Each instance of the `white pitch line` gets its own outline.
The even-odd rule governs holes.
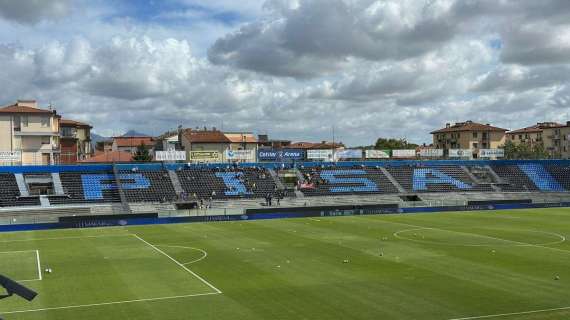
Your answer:
[[[69,236],[63,237],[41,238],[24,239],[4,240],[0,240],[0,243],[24,242],[33,241],[54,240],[74,239],[93,238],[117,237],[122,236],[132,236],[132,234],[128,233],[124,233],[126,234],[111,234],[105,235],[83,236]],[[34,250],[29,250],[32,251]]]
[[[511,240],[499,238],[494,237],[475,233],[464,232],[444,229],[433,227],[429,227],[405,223],[382,220],[384,222],[395,224],[404,225],[417,228],[437,230],[448,232],[452,232],[477,236],[503,241],[506,241],[519,244],[521,246],[526,246],[547,249],[566,253],[570,253],[570,250],[567,250],[539,245],[528,243]],[[564,236],[557,234],[555,234],[563,239],[561,243],[567,239]],[[554,234],[556,233],[551,233]]]
[[[212,289],[218,294],[222,294],[222,291],[217,288],[200,276],[179,262],[166,253],[137,235],[138,234],[132,234],[132,235],[152,248],[161,254],[165,256],[182,268],[186,271],[194,276]]]
[[[42,272],[40,260],[39,250],[35,250],[36,252],[37,264],[39,279],[41,282],[42,278]]]
[[[485,319],[501,317],[509,316],[522,315],[541,313],[550,312],[555,311],[570,310],[570,306],[566,307],[563,307],[547,309],[533,310],[529,311],[517,312],[510,313],[494,314],[490,315],[476,316],[458,318],[448,319],[451,320],[464,320]]]
[[[18,251],[6,251],[0,252],[0,254],[18,253],[30,252],[34,252],[37,250],[22,250]]]
[[[217,292],[210,292],[208,293],[194,294],[174,296],[167,297],[151,298],[111,302],[98,303],[79,305],[64,306],[58,307],[53,307],[34,309],[11,311],[3,312],[5,311],[0,311],[0,314],[6,315],[9,314],[14,314],[35,312],[55,310],[60,310],[93,307],[111,305],[123,304],[141,302],[147,302],[178,299],[191,297],[204,296],[218,294]]]
[[[310,220],[314,221],[321,222],[321,220],[314,218],[307,218]]]
[[[198,251],[202,253],[202,255],[201,257],[191,261],[183,263],[180,264],[185,265],[196,263],[206,258],[208,255],[206,251],[202,249],[198,248],[184,246],[174,245],[156,245],[154,246],[160,247],[175,248],[179,248],[193,250]]]
[[[532,244],[506,239],[473,233],[442,229],[437,228],[425,227],[419,227],[415,228],[400,230],[393,233],[393,236],[399,239],[411,241],[420,243],[424,243],[440,245],[462,246],[469,247],[483,247],[494,246],[491,244],[461,244],[441,243],[433,241],[407,238],[400,235],[403,233],[419,230],[436,230],[448,232],[453,233],[465,234],[482,238],[489,238],[494,240],[498,240],[509,243],[516,243],[510,246],[527,246],[531,245],[536,246],[542,246],[558,244],[567,240],[564,236],[554,233],[538,231],[528,230],[519,230],[534,233],[539,233],[543,234],[552,235],[560,238],[561,240],[544,243]]]

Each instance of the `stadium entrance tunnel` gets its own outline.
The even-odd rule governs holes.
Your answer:
[[[414,194],[410,195],[403,195],[399,196],[402,201],[409,202],[416,202],[423,201],[418,195]]]
[[[567,240],[564,236],[556,233],[536,230],[504,229],[457,228],[449,229],[429,228],[419,227],[415,228],[406,229],[395,232],[394,236],[398,239],[433,245],[459,246],[480,247],[489,246],[487,247],[542,246],[558,244]]]

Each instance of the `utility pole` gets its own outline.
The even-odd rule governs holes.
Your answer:
[[[334,162],[336,161],[335,156],[335,150],[336,152],[335,143],[335,128],[333,124],[332,129],[332,161]]]

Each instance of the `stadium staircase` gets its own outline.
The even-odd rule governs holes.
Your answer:
[[[178,176],[175,171],[171,170],[167,170],[168,174],[169,177],[175,192],[177,196],[180,196],[184,191],[179,179],[178,180]]]
[[[283,191],[286,189],[282,182],[279,178],[277,174],[274,169],[268,168],[270,169],[267,169],[270,175],[273,179],[276,186],[277,186],[277,190],[279,190]]]
[[[132,213],[130,206],[122,186],[122,183],[120,177],[119,171],[115,163],[113,163],[113,172],[115,179],[119,196],[120,197],[121,205],[121,209],[122,213],[128,214]]]
[[[51,173],[54,190],[55,195],[61,196],[65,195],[65,194],[62,183],[60,177],[59,173]]]
[[[394,178],[384,167],[380,167],[381,172],[386,176],[386,177],[398,191],[400,193],[405,193],[406,191]]]
[[[28,197],[30,195],[28,190],[27,185],[23,176],[24,175],[20,173],[16,173],[18,174],[15,174],[15,177],[20,194],[20,196],[24,197]]]

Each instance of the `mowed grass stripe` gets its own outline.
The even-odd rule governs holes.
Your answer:
[[[548,236],[526,235],[525,230],[541,230],[567,235],[570,230],[570,209],[543,210],[445,213],[349,217],[281,220],[129,227],[121,231],[136,233],[151,244],[186,246],[200,248],[208,252],[207,258],[191,265],[191,269],[221,289],[224,294],[197,298],[102,306],[69,310],[57,310],[18,315],[17,319],[30,320],[50,318],[61,320],[82,319],[168,319],[368,319],[405,319],[442,320],[482,315],[492,315],[563,307],[570,305],[565,295],[570,287],[570,275],[566,271],[570,256],[565,251],[567,242],[551,246],[559,250],[514,244],[525,240],[542,241]],[[411,226],[432,228],[430,236],[440,242],[458,242],[473,236],[472,241],[489,240],[489,246],[467,247],[415,242],[393,237],[393,233]],[[566,314],[564,309],[545,313],[511,315],[501,319],[559,319]],[[143,258],[135,260],[142,269],[133,271],[151,278],[164,275]],[[117,239],[109,239],[109,245],[124,246],[130,245]],[[66,251],[64,246],[48,245],[45,250]],[[102,246],[93,258],[93,264],[107,250]],[[19,248],[42,243],[38,242],[9,244]],[[561,280],[554,280],[554,275],[559,275]],[[435,228],[452,231],[438,232]],[[46,236],[40,232],[33,237]]]

